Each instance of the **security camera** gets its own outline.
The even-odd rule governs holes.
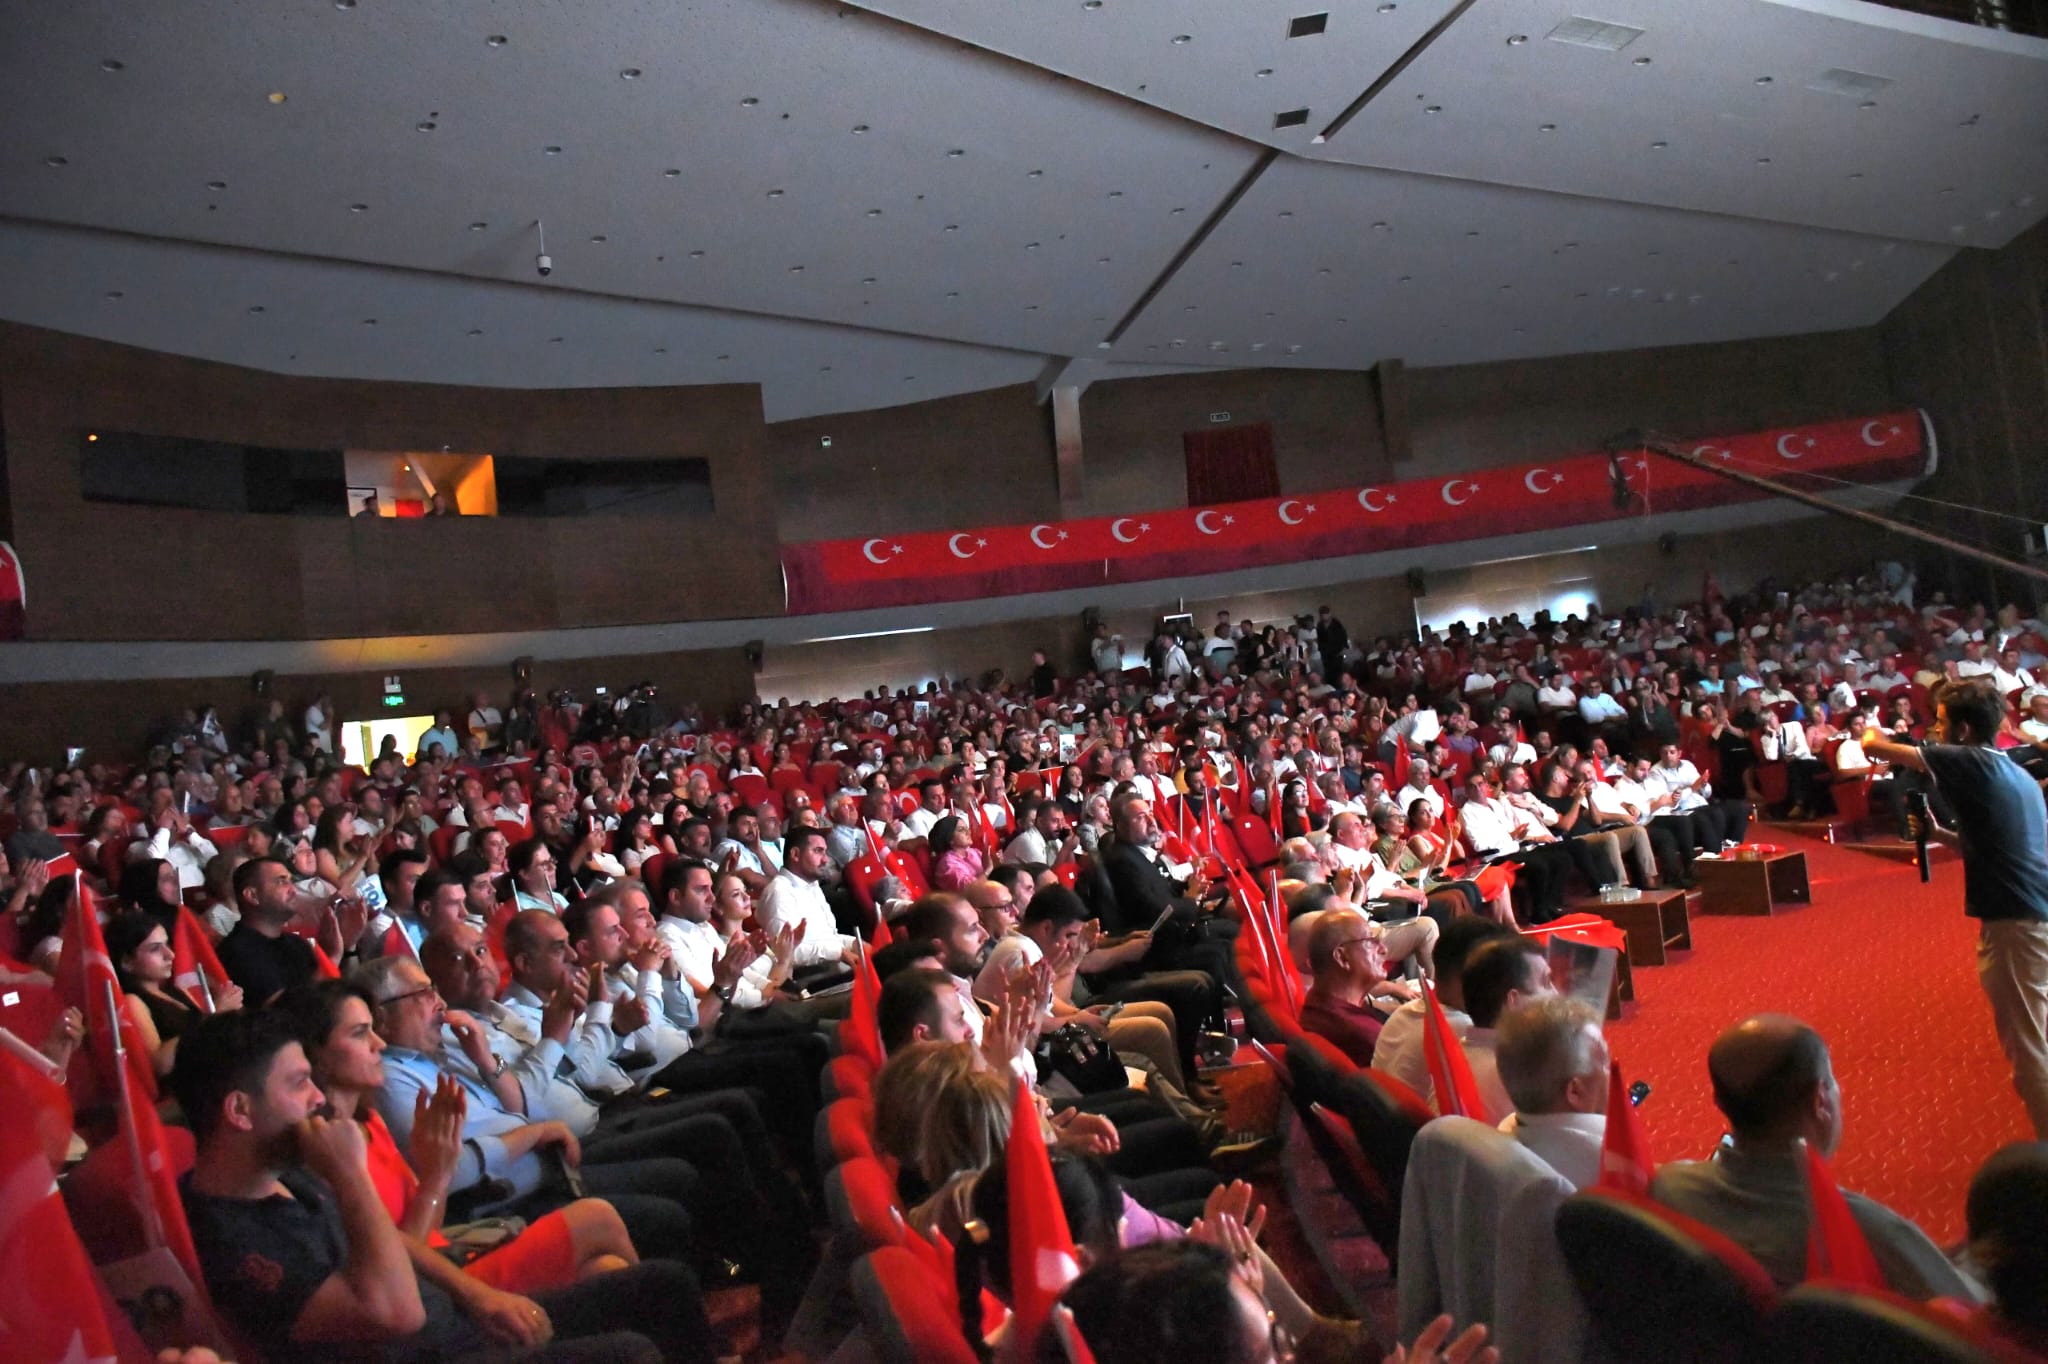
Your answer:
[[[535,257],[535,267],[539,276],[545,278],[552,273],[553,266],[551,256],[545,253],[541,253]]]

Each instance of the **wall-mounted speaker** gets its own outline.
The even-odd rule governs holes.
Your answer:
[[[512,662],[512,674],[516,684],[523,688],[530,684],[533,669],[534,659],[530,656],[521,656]]]
[[[257,696],[266,698],[270,696],[275,679],[274,670],[265,669],[254,672],[250,680],[252,691]]]
[[[1100,608],[1094,606],[1084,607],[1081,616],[1081,623],[1085,632],[1092,636],[1102,620]]]
[[[748,641],[742,645],[743,653],[752,671],[759,673],[764,663],[765,653],[765,645],[763,641],[757,639]]]
[[[1657,541],[1658,548],[1662,554],[1669,556],[1674,555],[1678,545],[1678,537],[1673,532],[1664,532]]]
[[[1420,597],[1426,594],[1426,579],[1424,571],[1419,567],[1408,569],[1406,576],[1407,585],[1413,597]]]

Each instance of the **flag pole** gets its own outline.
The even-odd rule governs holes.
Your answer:
[[[65,1072],[50,1058],[5,1027],[0,1025],[0,1050],[5,1050],[52,1082],[60,1085],[65,1083]]]
[[[115,984],[112,980],[102,980],[102,991],[112,1034],[117,1076],[120,1124],[132,1171],[135,1190],[142,1191],[149,1189],[148,1174],[140,1143],[138,1124],[134,1114],[134,1096],[128,1073],[129,1058],[120,1025]],[[152,1199],[145,1196],[136,1198],[147,1248],[154,1251],[167,1245],[159,1214]]]

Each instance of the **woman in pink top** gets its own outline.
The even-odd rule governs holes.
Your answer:
[[[932,886],[938,890],[958,891],[969,883],[982,879],[987,866],[984,856],[972,843],[970,831],[964,821],[950,814],[934,822],[928,838],[932,867]]]

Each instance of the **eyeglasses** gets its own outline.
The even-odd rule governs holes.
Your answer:
[[[415,998],[427,995],[438,995],[437,986],[430,984],[423,987],[402,993],[380,1002],[379,1008],[392,1007]]]

